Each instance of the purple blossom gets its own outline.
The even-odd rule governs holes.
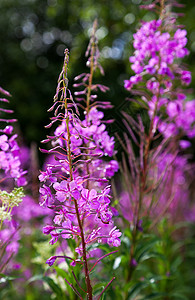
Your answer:
[[[55,262],[57,258],[57,256],[53,256],[49,258],[46,262],[46,264],[49,264],[47,265],[52,266]]]
[[[110,220],[111,222],[112,217],[112,213],[109,209],[107,204],[106,204],[102,206],[101,205],[100,214],[101,221],[105,224],[109,224]]]
[[[3,151],[7,151],[9,149],[8,138],[6,135],[1,135],[0,138],[0,147]]]
[[[116,229],[116,225],[109,233],[108,244],[111,245],[115,246],[116,247],[120,246],[120,241],[119,237],[123,234],[118,230],[120,229]]]
[[[61,224],[63,220],[63,214],[57,214],[54,218],[54,220],[53,220],[55,224],[60,225],[61,225]]]
[[[115,160],[111,160],[107,165],[106,163],[105,169],[106,167],[105,177],[111,178],[118,170],[119,169],[119,165],[117,161]]]
[[[21,166],[20,153],[20,149],[16,140],[17,136],[16,134],[15,134],[11,136],[13,130],[13,126],[9,125],[2,129],[0,130],[3,134],[0,135],[0,168],[4,170],[6,179],[10,177],[13,178],[18,186],[22,186],[26,184],[26,180],[24,176],[26,172],[22,170]],[[1,88],[0,87],[0,92],[7,96],[11,95],[6,91]],[[11,123],[17,120],[5,120],[1,119],[2,122]],[[8,113],[12,113],[14,111],[3,109],[3,111]],[[1,101],[5,102],[9,102],[7,99],[1,98]]]
[[[43,185],[39,190],[41,195],[41,199],[44,201],[41,203],[41,205],[46,206],[47,206],[53,203],[54,200],[53,197],[50,187],[49,187],[45,185]]]
[[[7,126],[1,131],[4,132],[5,134],[9,134],[8,135],[12,133],[13,129],[13,126]]]
[[[43,227],[43,233],[46,234],[50,234],[52,230],[53,231],[55,228],[55,227],[50,225],[46,225],[48,226]]]
[[[125,81],[125,88],[129,90],[133,88],[134,85],[138,85],[140,82],[135,80],[137,75],[140,79],[142,76],[141,82],[146,81],[146,85],[147,91],[151,96],[148,102],[149,110],[148,110],[150,118],[154,118],[153,122],[154,132],[158,129],[162,134],[166,138],[180,135],[181,134],[185,135],[189,138],[193,138],[195,134],[194,119],[195,121],[194,108],[194,104],[195,100],[189,101],[184,101],[186,97],[181,88],[174,91],[175,99],[169,99],[174,85],[174,81],[179,79],[182,85],[189,85],[191,81],[191,74],[188,70],[183,70],[182,66],[178,65],[176,59],[188,55],[188,51],[185,47],[187,43],[186,30],[180,29],[170,27],[170,32],[166,32],[166,24],[160,20],[153,20],[149,22],[144,22],[140,28],[134,36],[134,40],[133,44],[135,49],[134,54],[130,59],[132,69],[136,74],[131,77],[129,81]],[[183,149],[190,145],[184,142],[179,143]],[[166,112],[166,119],[160,116],[161,112]],[[159,74],[161,77],[159,80]]]
[[[79,185],[78,182],[73,180],[74,181],[68,182],[64,180],[59,183],[57,182],[53,184],[54,189],[58,192],[56,192],[56,197],[60,202],[64,202],[67,198],[69,199],[74,198],[77,200],[79,200],[80,196],[80,191],[82,187],[80,183]]]
[[[189,85],[191,82],[191,72],[189,71],[182,71],[181,76],[182,83],[183,83],[187,85]]]
[[[47,167],[46,171],[44,173],[43,170],[39,176],[39,180],[42,182],[46,182],[44,181],[48,180],[52,183],[56,182],[57,181],[56,177],[52,176],[52,169],[51,167]]]
[[[179,147],[180,145],[181,149],[185,149],[191,146],[191,143],[188,141],[184,140],[180,140],[179,143]]]

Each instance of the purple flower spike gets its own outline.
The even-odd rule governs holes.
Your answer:
[[[40,173],[39,180],[44,183],[40,190],[44,205],[54,209],[55,215],[53,219],[56,226],[47,226],[42,229],[45,234],[51,234],[51,239],[49,243],[53,245],[60,239],[75,239],[77,247],[74,251],[78,253],[78,259],[70,264],[73,266],[80,261],[84,268],[88,297],[92,300],[92,289],[90,286],[90,281],[88,261],[92,251],[88,246],[89,244],[106,242],[112,246],[119,246],[121,233],[113,226],[112,213],[109,208],[110,200],[110,186],[106,186],[108,179],[117,171],[119,166],[116,161],[104,160],[104,156],[108,156],[112,157],[115,153],[114,146],[114,138],[109,136],[106,125],[111,120],[103,121],[104,114],[97,109],[111,107],[108,102],[95,101],[97,98],[96,91],[106,92],[107,88],[102,85],[93,83],[93,74],[98,67],[102,73],[103,71],[98,61],[99,52],[97,48],[96,38],[94,34],[87,51],[90,56],[87,64],[90,68],[90,72],[77,77],[76,80],[82,80],[75,85],[79,90],[74,95],[82,95],[78,100],[81,108],[84,108],[82,121],[80,117],[77,106],[68,87],[68,80],[67,75],[69,56],[67,48],[65,52],[64,65],[59,77],[54,101],[59,103],[54,112],[55,116],[51,119],[50,128],[55,121],[57,126],[52,136],[48,136],[44,143],[51,142],[51,150],[41,151],[50,154],[52,163],[48,164],[45,171]],[[48,259],[46,263],[52,266],[56,259],[56,255]],[[139,79],[140,76],[136,76],[135,81]],[[80,103],[84,98],[84,104]]]
[[[20,149],[16,140],[17,136],[16,134],[15,134],[11,136],[13,130],[13,126],[9,125],[5,127],[6,128],[0,130],[0,133],[4,133],[0,135],[0,169],[4,170],[6,179],[7,178],[13,178],[18,186],[23,186],[27,183],[25,178],[24,177],[24,176],[26,172],[22,170],[21,166],[22,162],[21,163]],[[15,122],[17,120],[13,119],[0,119],[0,122],[11,123]],[[0,87],[0,93],[2,93],[7,96],[11,96],[9,93]],[[0,108],[0,111],[2,111],[5,113],[12,113],[13,111],[8,109]],[[8,99],[0,98],[0,101],[9,103]]]

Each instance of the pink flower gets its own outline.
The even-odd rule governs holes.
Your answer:
[[[118,230],[120,229],[116,229],[116,225],[109,233],[108,244],[111,245],[115,246],[116,247],[120,246],[121,243],[119,237],[123,234]]]

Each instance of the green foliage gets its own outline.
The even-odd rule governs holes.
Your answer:
[[[49,287],[55,296],[53,299],[60,300],[66,299],[63,296],[63,292],[59,285],[55,283],[55,281],[50,277],[45,276],[41,275],[37,275],[33,277],[32,277],[28,280],[27,284],[29,284],[35,281],[40,280],[43,282],[45,282]]]
[[[194,229],[190,224],[183,223],[176,226],[170,225],[168,219],[163,219],[152,233],[149,226],[143,225],[144,231],[138,233],[134,250],[134,258],[137,264],[130,264],[130,255],[132,247],[132,228],[125,229],[122,238],[122,243],[117,252],[105,258],[98,263],[91,273],[91,279],[93,283],[94,291],[94,296],[99,295],[113,277],[116,277],[101,298],[107,300],[111,299],[124,300],[143,300],[152,299],[157,300],[168,299],[172,300],[181,299],[193,300],[195,291],[194,284],[194,277],[195,261],[194,248],[195,244]],[[68,261],[54,266],[54,268],[37,269],[35,274],[46,274],[44,275],[35,275],[30,278],[25,286],[25,299],[39,300],[38,295],[42,295],[44,289],[46,292],[44,299],[75,300],[75,294],[71,287],[66,283],[64,279],[75,286],[85,300],[85,294],[78,285],[77,282],[85,289],[84,276],[81,265],[71,266]],[[12,300],[14,288],[13,285],[9,287],[10,283],[18,279],[18,277],[1,275],[0,285],[7,291],[6,297],[1,299]],[[102,255],[116,249],[112,249],[107,245],[100,245]],[[44,252],[44,243],[35,244],[36,250],[42,256]],[[37,282],[41,283],[42,288],[37,289]],[[91,266],[96,262],[91,260]],[[71,241],[69,247],[73,247],[71,246]]]
[[[194,255],[192,252],[192,246],[194,243],[194,236],[190,241],[184,237],[189,235],[190,228],[189,224],[182,224],[180,228],[177,226],[171,226],[168,221],[165,219],[159,223],[155,233],[151,233],[149,228],[142,233],[139,233],[136,242],[134,255],[137,265],[130,265],[130,255],[132,244],[132,233],[130,229],[125,229],[120,250],[117,256],[112,258],[112,263],[103,262],[104,267],[102,271],[105,269],[111,274],[112,272],[117,277],[115,282],[107,292],[106,299],[124,299],[132,300],[138,299],[142,300],[151,299],[193,299],[195,290],[192,278],[193,278],[193,269],[189,264],[189,255],[191,258],[191,263],[195,264]],[[178,241],[178,230],[182,230],[184,232]],[[99,273],[99,278],[103,274]]]

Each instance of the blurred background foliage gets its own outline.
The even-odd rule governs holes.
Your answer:
[[[101,63],[105,71],[105,77],[98,76],[97,80],[110,87],[110,91],[105,95],[101,95],[103,100],[111,100],[115,108],[107,113],[116,119],[115,125],[109,126],[110,134],[122,130],[118,111],[126,105],[125,99],[128,95],[123,86],[123,80],[129,78],[131,72],[128,58],[133,52],[132,44],[133,34],[141,19],[150,20],[155,16],[149,11],[140,10],[139,6],[143,2],[139,0],[101,0],[97,1],[91,0],[74,0],[70,1],[64,0],[0,0],[0,85],[10,91],[13,97],[10,105],[14,110],[19,122],[22,133],[28,146],[34,140],[38,145],[47,132],[43,127],[48,123],[47,109],[51,106],[58,76],[62,66],[64,50],[67,46],[70,50],[70,66],[69,70],[70,88],[75,76],[86,71],[84,54],[88,43],[92,25],[95,18],[98,18],[99,27],[97,33],[99,44]],[[179,19],[179,24],[184,24],[188,32],[190,56],[185,61],[194,75],[191,87],[195,84],[195,24],[194,20],[195,10],[195,1],[185,0],[185,8],[178,8],[179,12],[185,15]]]

